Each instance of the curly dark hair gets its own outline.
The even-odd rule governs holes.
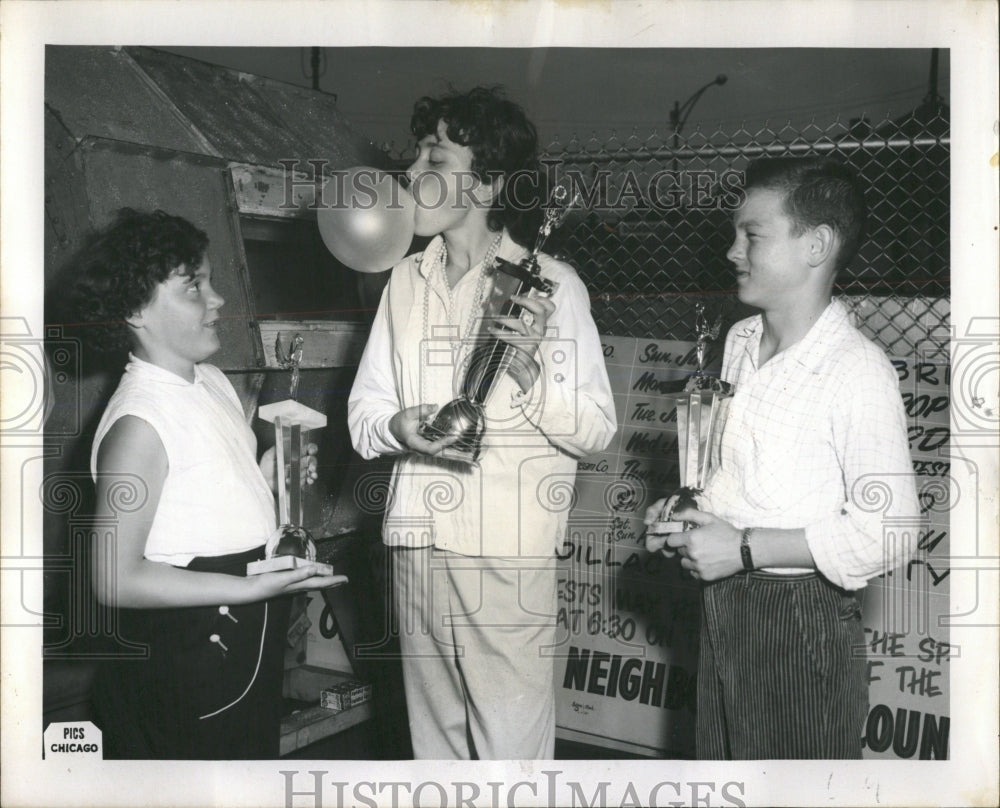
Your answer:
[[[91,235],[73,263],[74,277],[71,292],[71,305],[76,318],[87,325],[86,338],[91,346],[107,353],[127,350],[131,344],[130,332],[125,320],[149,304],[156,287],[177,270],[191,278],[204,259],[209,241],[207,234],[185,219],[157,210],[151,213],[122,208],[110,225]]]
[[[506,227],[512,238],[523,246],[532,247],[543,215],[539,206],[544,198],[545,178],[539,164],[537,131],[519,105],[506,99],[501,87],[477,87],[465,93],[453,91],[439,98],[421,97],[414,106],[410,124],[411,132],[418,140],[437,132],[439,123],[444,120],[449,140],[471,149],[473,157],[472,169],[482,181],[489,182],[502,174],[504,184],[488,215],[487,224],[494,232]]]
[[[841,242],[835,265],[839,272],[855,257],[863,239],[867,220],[867,207],[860,178],[851,167],[835,159],[827,157],[781,157],[759,159],[750,163],[747,169],[744,190],[758,188],[779,191],[785,195],[784,208],[798,235],[810,227],[826,224],[836,232]]]

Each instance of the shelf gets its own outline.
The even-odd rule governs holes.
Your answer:
[[[283,718],[281,724],[280,756],[287,755],[296,750],[336,734],[365,721],[372,717],[371,702],[366,702],[355,707],[341,711],[332,711],[316,705],[305,708]]]
[[[286,697],[308,705],[283,717],[281,723],[280,755],[284,756],[296,750],[341,732],[371,718],[372,706],[370,700],[346,710],[336,711],[319,706],[318,701],[320,691],[345,680],[356,679],[352,674],[309,665],[303,665],[286,671],[285,692]]]

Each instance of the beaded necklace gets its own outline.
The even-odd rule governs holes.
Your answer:
[[[480,265],[475,294],[470,309],[464,333],[459,332],[457,342],[452,338],[453,366],[457,368],[463,349],[468,343],[482,313],[483,296],[487,277],[491,274],[502,240],[502,232],[493,240]],[[446,302],[448,323],[452,324],[455,311],[455,300],[445,271],[447,259],[447,247],[443,237],[434,260],[447,294]],[[430,300],[431,277],[429,272],[425,284],[422,305],[422,338],[423,351],[427,350],[430,344],[429,304]],[[423,381],[426,374],[420,373],[420,400],[424,401]]]
[[[467,342],[480,316],[486,279],[491,273],[502,239],[502,233],[493,241],[480,264],[475,294],[470,309],[464,333],[459,332],[458,349]],[[443,239],[434,260],[447,293],[447,316],[449,324],[453,323],[455,308],[454,296],[446,275],[447,247]],[[424,287],[422,332],[425,343],[429,337],[429,308],[431,283],[429,276]]]

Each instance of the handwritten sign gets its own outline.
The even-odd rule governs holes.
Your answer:
[[[578,465],[577,502],[570,516],[566,539],[559,553],[558,623],[566,639],[557,669],[558,724],[563,737],[647,755],[693,755],[700,592],[694,580],[682,577],[676,561],[644,550],[642,517],[648,505],[678,485],[676,413],[666,394],[679,391],[696,366],[694,343],[607,337],[602,340],[619,420],[619,431],[606,451],[586,458]]]
[[[918,492],[927,525],[917,534],[913,557],[905,567],[871,581],[862,596],[869,674],[869,714],[862,736],[865,758],[942,759],[948,757],[950,663],[960,650],[949,643],[948,625],[950,576],[949,517],[952,493],[949,416],[950,410],[950,366],[929,361],[919,357],[893,358],[908,423],[908,435]]]
[[[696,366],[694,343],[605,336],[602,341],[620,427],[611,447],[578,463],[577,498],[559,554],[558,623],[562,637],[555,676],[558,734],[568,739],[649,756],[695,757],[694,725],[700,606],[700,585],[682,573],[676,560],[646,553],[641,540],[645,507],[678,487],[676,413],[666,394],[679,391]],[[915,537],[916,555],[907,567],[872,581],[862,595],[870,689],[870,714],[861,735],[866,758],[945,758],[948,753],[949,661],[954,651],[936,617],[947,612],[948,572],[949,386],[948,367],[913,359],[894,359],[908,421],[914,468],[930,525]]]

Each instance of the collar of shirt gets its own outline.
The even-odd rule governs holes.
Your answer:
[[[190,382],[173,372],[141,359],[130,352],[128,362],[125,368],[125,372],[157,382],[178,386],[186,387],[203,383],[203,372],[199,364],[194,365],[194,382]]]
[[[441,245],[443,241],[443,236],[439,235],[434,237],[425,249],[419,259],[418,270],[420,275],[426,280],[433,277],[435,272],[439,266],[443,271],[443,267],[438,259],[441,254]],[[514,263],[518,262],[527,254],[527,250],[514,241],[505,229],[502,234],[501,243],[497,253],[498,257],[503,258]],[[469,276],[472,272],[468,272],[463,278]],[[478,264],[471,268],[475,269]]]
[[[803,338],[774,358],[781,357],[781,361],[795,361],[811,372],[819,372],[825,360],[835,348],[835,335],[842,332],[845,325],[851,325],[849,312],[840,301],[832,300]],[[750,320],[738,336],[745,339],[744,349],[754,369],[757,370],[760,344],[763,330],[761,314]]]

